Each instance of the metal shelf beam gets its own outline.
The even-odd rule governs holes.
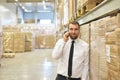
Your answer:
[[[83,16],[76,20],[81,24],[85,24],[86,23],[94,20],[101,17],[102,16],[111,12],[115,10],[120,9],[120,0],[107,0],[103,1],[100,5],[97,6],[89,12],[87,13]]]

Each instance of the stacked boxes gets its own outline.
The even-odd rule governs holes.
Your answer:
[[[89,43],[89,24],[87,24],[80,27],[80,31],[81,35],[80,33],[80,38],[88,43]]]
[[[25,51],[32,51],[32,42],[30,41],[25,41]]]
[[[119,63],[120,59],[119,55],[120,55],[119,49],[119,45],[120,41],[119,42],[120,38],[120,31],[118,27],[120,26],[118,26],[119,22],[118,24],[119,19],[120,19],[118,15],[119,15],[119,13],[116,17],[115,15],[115,18],[111,19],[111,24],[109,28],[107,29],[106,36],[106,45],[110,47],[106,50],[108,50],[108,53],[106,54],[110,54],[109,55],[108,59],[109,57],[108,66],[108,76],[109,78],[107,79],[112,80],[119,80],[120,78],[119,74],[120,64],[119,66],[120,62]]]
[[[103,27],[104,25],[105,24],[101,21],[103,20],[99,20],[99,21],[92,22],[90,25],[90,80],[106,80],[107,78],[107,64],[106,60],[105,47],[105,43],[104,38],[105,38],[104,36],[105,32],[104,34],[105,28]],[[99,23],[103,23],[104,24],[99,25]],[[102,29],[103,32],[101,32],[101,27]]]
[[[53,48],[55,43],[55,36],[53,35],[46,35],[42,34],[44,35],[40,34],[36,36],[35,40],[36,42],[35,41],[36,45],[35,44],[36,48],[40,49],[41,48]]]
[[[13,32],[3,32],[3,52],[13,52],[14,50],[14,49],[13,42],[14,44]]]
[[[14,35],[14,45],[13,43],[14,47],[14,52],[24,52],[25,50],[25,40],[24,33],[19,32],[15,32]]]
[[[104,0],[86,0],[88,1],[85,0],[86,2],[85,7],[86,5],[86,12],[87,12],[94,8]],[[84,3],[83,2],[83,4],[84,4]],[[83,0],[83,1],[84,1],[84,0]]]
[[[0,31],[0,58],[1,60],[2,52],[2,33]]]
[[[24,33],[25,35],[25,51],[31,51],[32,49],[32,33],[30,32],[26,32]]]
[[[8,25],[9,26],[3,26],[3,30],[1,31],[6,32],[19,32],[21,30],[19,28]]]
[[[77,17],[80,17],[85,14],[85,13],[90,11],[103,1],[105,0],[77,0],[77,10],[76,14],[77,12]]]
[[[91,23],[90,28],[91,28],[90,31],[90,36],[91,34],[90,41],[90,80],[113,80],[113,77],[115,76],[117,79],[114,80],[118,80],[118,75],[116,71],[119,71],[118,54],[118,46],[116,44],[117,36],[115,32],[112,31],[117,28],[116,24],[117,20],[116,18],[117,16],[113,17],[107,17]],[[108,22],[107,21],[111,22],[108,26]],[[106,34],[106,31],[110,31],[108,32]],[[110,27],[108,28],[106,27]],[[114,73],[115,75],[113,75]]]
[[[14,52],[18,52],[31,51],[32,49],[32,33],[28,32],[24,33],[26,32],[3,32],[3,50],[5,53],[8,52],[6,53],[11,52],[9,53]]]
[[[120,19],[120,14],[117,14],[117,16],[109,17],[104,18],[93,22],[91,23],[90,24],[90,80],[119,80],[120,78],[120,74],[119,76],[120,72],[120,21],[119,23]]]

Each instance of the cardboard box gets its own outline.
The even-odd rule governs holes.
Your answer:
[[[106,32],[111,32],[115,30],[117,27],[118,29],[117,22],[117,17],[115,16],[113,17],[109,17],[106,21],[105,23],[106,27]]]
[[[112,65],[114,64],[108,63],[108,69],[109,69],[118,73],[119,71],[119,64],[120,63],[116,62],[117,65],[116,66]]]
[[[120,45],[120,28],[116,28],[118,29],[115,29],[115,33],[117,37],[116,42],[117,45]]]
[[[110,55],[114,57],[118,57],[119,55],[118,49],[118,45],[110,45]]]
[[[119,80],[120,78],[118,73],[112,70],[108,70],[109,72],[108,71],[108,76],[109,80]]]
[[[16,32],[15,34],[14,32],[14,52],[24,52],[25,50],[25,40],[24,33],[20,32]]]
[[[90,28],[89,24],[87,24],[82,26],[81,25],[80,32],[80,38],[88,43],[89,43],[89,36],[90,38],[89,34],[90,32],[89,28]]]
[[[13,52],[14,50],[14,45],[13,47],[14,41],[13,32],[3,32],[3,52]]]
[[[35,42],[36,40],[36,48],[53,48],[55,44],[56,40],[55,42],[55,36],[53,35],[43,35],[39,34],[41,35],[36,36],[35,40],[36,38]]]
[[[117,39],[117,36],[115,32],[110,32],[106,34],[106,44],[115,44]]]
[[[26,41],[25,44],[25,51],[31,51],[32,49],[32,42],[30,41]]]
[[[15,26],[11,26],[10,25],[6,26],[3,26],[3,30],[1,31],[6,32],[19,32],[21,30],[17,27]]]

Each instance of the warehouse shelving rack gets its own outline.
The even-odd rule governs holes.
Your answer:
[[[85,23],[91,22],[98,19],[102,18],[106,16],[119,10],[120,8],[120,0],[104,0],[104,1],[94,8],[89,12],[82,16],[75,21],[77,21],[82,25],[83,24],[87,24]]]

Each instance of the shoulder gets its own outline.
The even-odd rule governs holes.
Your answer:
[[[87,48],[89,47],[89,44],[86,42],[80,39],[79,38],[79,43],[83,46]]]
[[[65,43],[63,39],[61,38],[62,39],[58,39],[56,43]]]
[[[58,39],[57,42],[63,42],[63,41],[62,37],[61,39]]]

